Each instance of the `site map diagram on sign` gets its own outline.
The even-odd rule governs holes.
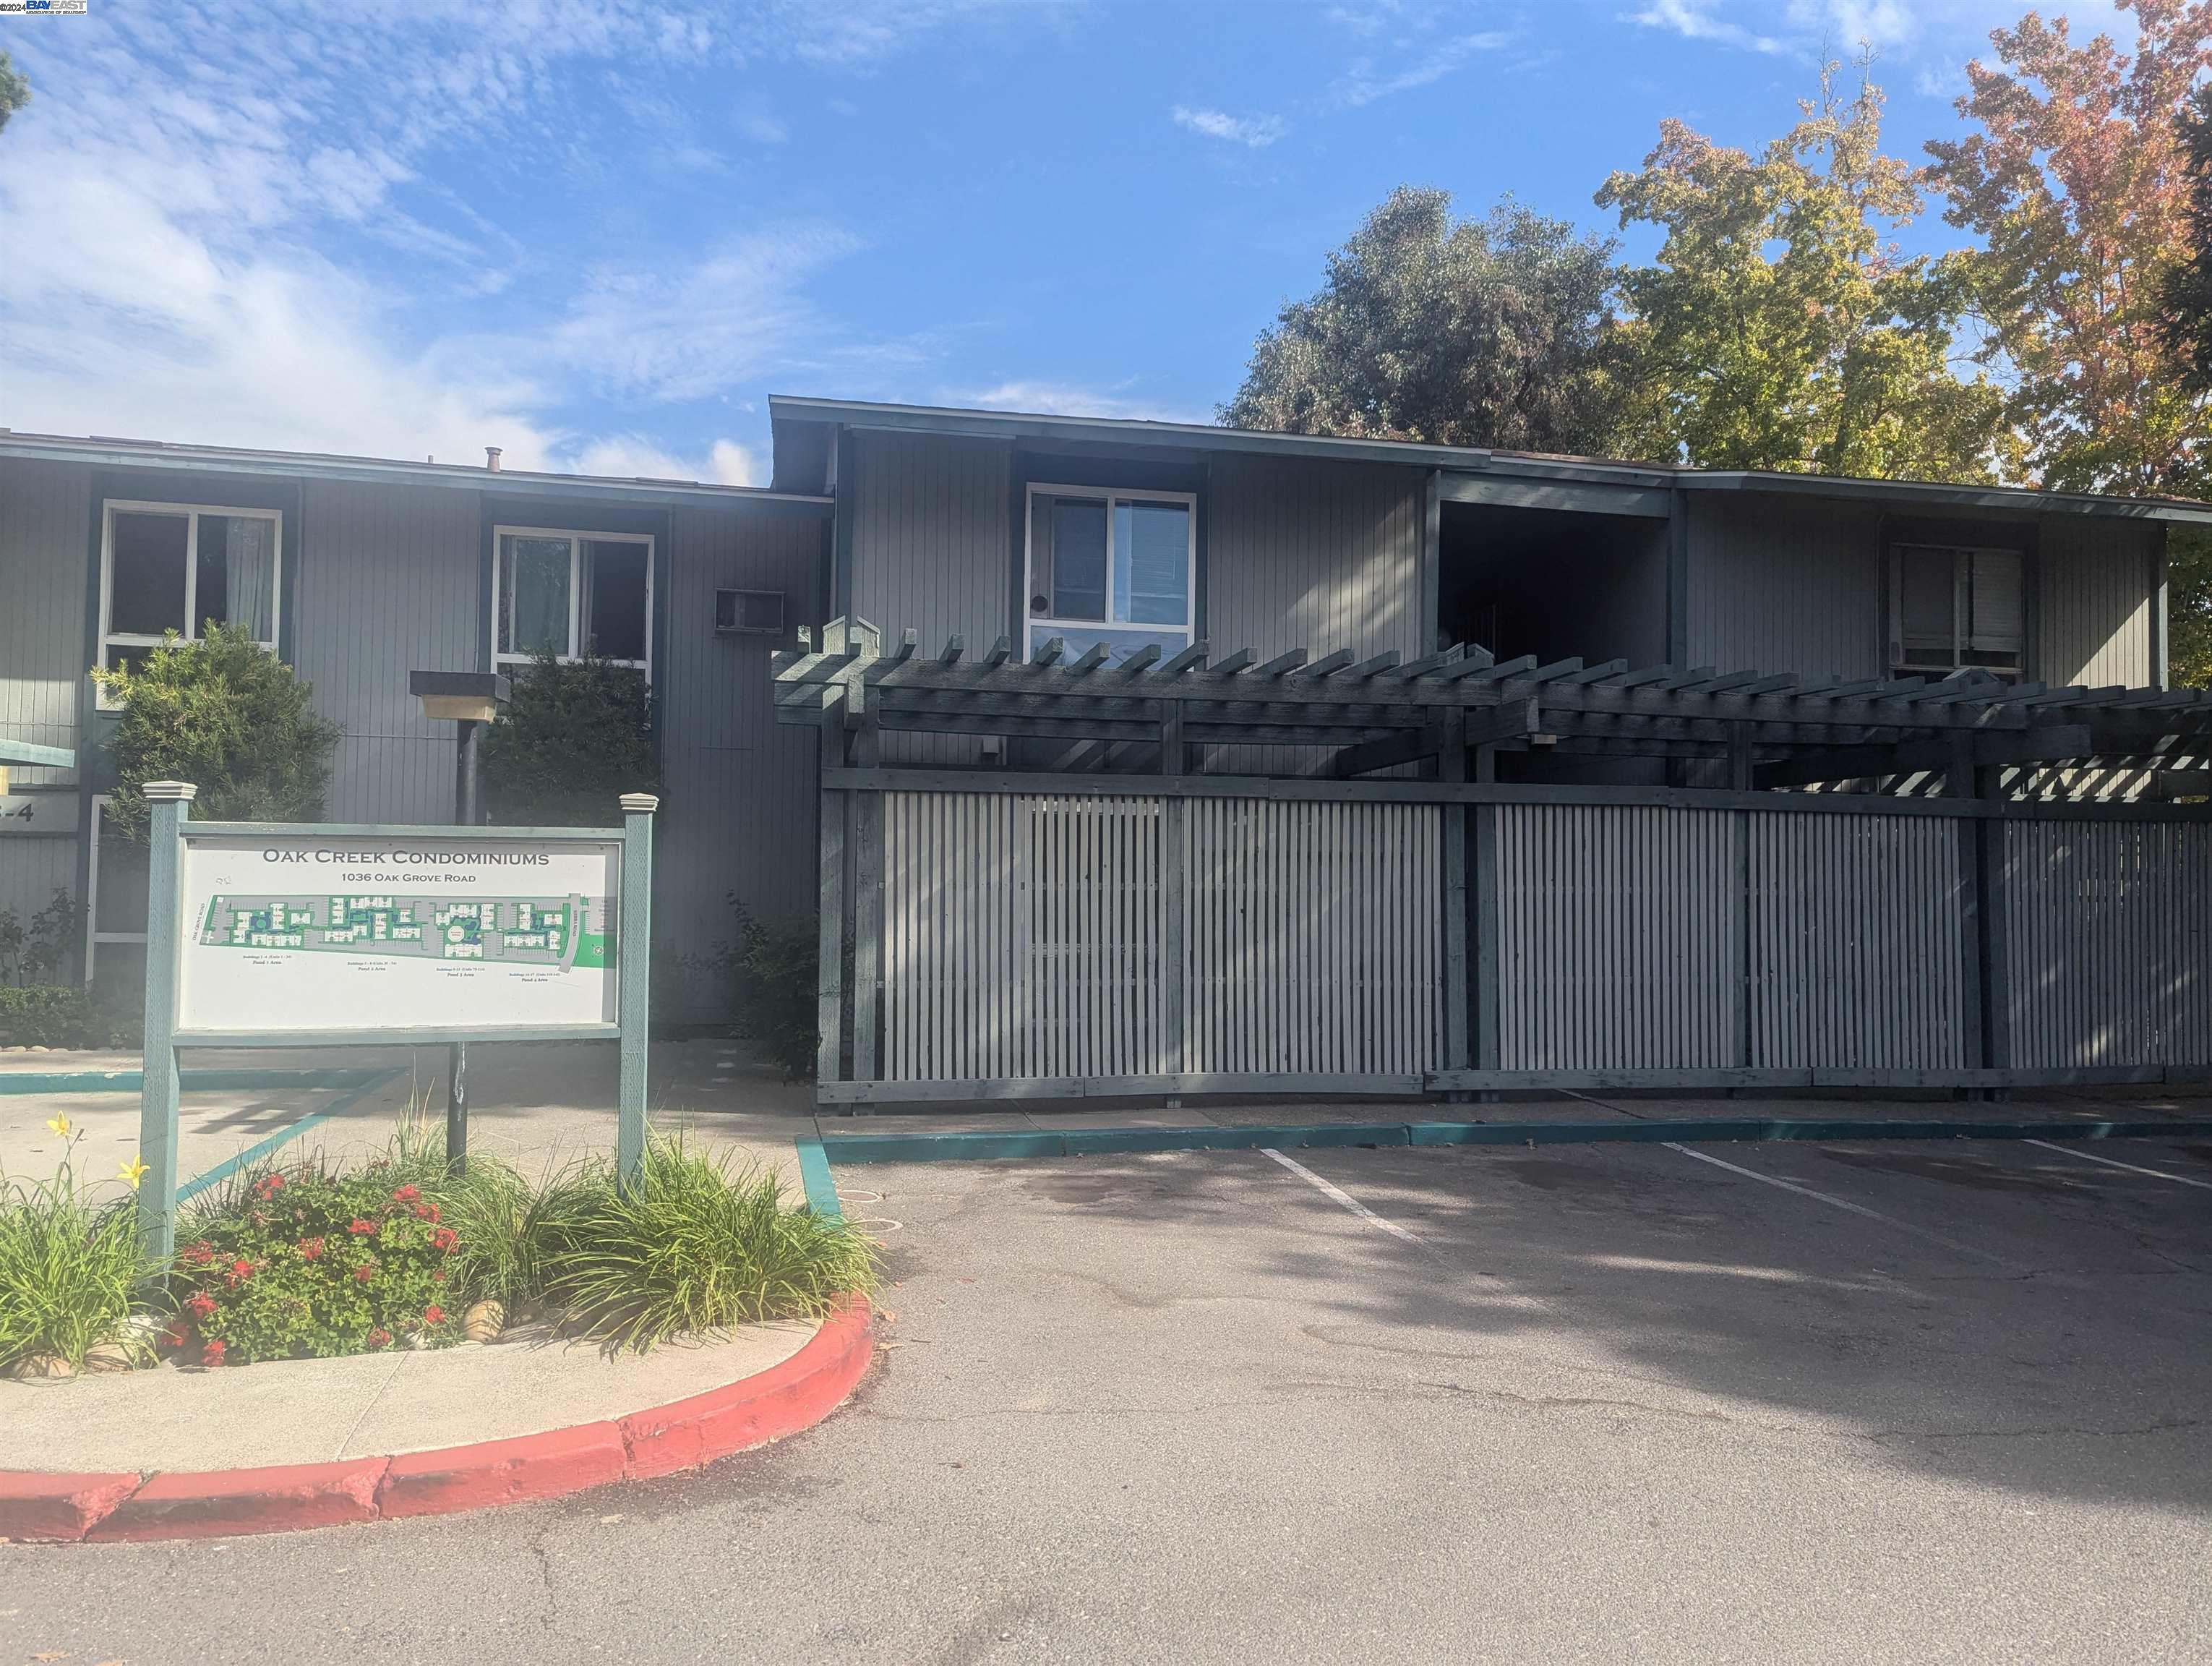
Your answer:
[[[391,955],[544,967],[605,967],[608,933],[605,903],[573,894],[564,897],[499,897],[458,901],[365,893],[303,899],[287,896],[214,896],[199,929],[201,944],[242,949]]]
[[[289,835],[188,836],[182,859],[179,1025],[184,1031],[251,1033],[605,1026],[616,1021],[620,840],[453,839],[430,834]]]

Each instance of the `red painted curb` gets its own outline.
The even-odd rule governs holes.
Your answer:
[[[612,1421],[601,1422],[447,1450],[416,1452],[393,1457],[375,1496],[378,1514],[386,1517],[440,1514],[560,1495],[623,1479],[628,1457],[619,1427]]]
[[[76,1541],[139,1488],[142,1476],[136,1473],[57,1474],[0,1471],[0,1537],[14,1540]]]
[[[737,1384],[619,1420],[629,1455],[629,1475],[639,1479],[653,1478],[702,1464],[789,1435],[819,1421],[842,1403],[860,1379],[872,1353],[872,1312],[865,1298],[853,1298],[839,1308],[805,1346],[784,1363]]]
[[[161,1474],[152,1478],[86,1534],[87,1541],[143,1541],[282,1531],[373,1520],[376,1513],[376,1490],[391,1458],[376,1456],[332,1462],[227,1471]]]
[[[143,1481],[130,1474],[55,1474],[0,1471],[0,1538],[97,1541],[170,1540],[291,1530],[394,1517],[448,1513],[565,1494],[626,1478],[647,1479],[702,1465],[797,1432],[826,1418],[851,1393],[873,1355],[872,1310],[864,1297],[844,1301],[798,1353],[770,1370],[702,1395],[622,1419],[443,1450],[324,1463],[226,1471],[161,1474]]]

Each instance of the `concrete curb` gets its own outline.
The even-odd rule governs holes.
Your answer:
[[[386,1067],[352,1067],[321,1069],[235,1068],[188,1068],[180,1072],[180,1086],[184,1091],[255,1090],[290,1087],[317,1089],[355,1087],[386,1073]],[[54,1093],[137,1093],[143,1091],[143,1071],[26,1071],[0,1070],[0,1096]]]
[[[865,1297],[848,1299],[797,1353],[775,1367],[716,1390],[616,1420],[437,1450],[296,1466],[229,1471],[64,1474],[0,1471],[0,1539],[52,1541],[145,1541],[265,1533],[472,1510],[566,1494],[621,1480],[648,1479],[706,1464],[799,1432],[825,1419],[852,1393],[873,1354],[873,1312]]]
[[[2212,1134],[2212,1119],[2100,1121],[1837,1118],[1657,1118],[1632,1122],[1382,1122],[1298,1125],[1212,1125],[1176,1128],[1137,1127],[927,1134],[826,1134],[819,1143],[832,1163],[914,1163],[976,1161],[1202,1150],[1273,1148],[1682,1141],[1697,1142],[1972,1139],[2077,1140],[2207,1136]]]

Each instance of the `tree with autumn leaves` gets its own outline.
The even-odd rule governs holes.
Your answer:
[[[1468,318],[1514,318],[1519,343],[1581,344],[1551,369],[1572,388],[1505,378],[1499,398],[1528,408],[1475,411],[1389,404],[1387,427],[1407,438],[1526,431],[1566,401],[1589,449],[1711,465],[2212,498],[2212,0],[2114,0],[2137,26],[2125,52],[2108,33],[2078,41],[2064,19],[2032,13],[1992,33],[1990,61],[1968,66],[1969,91],[1956,104],[1967,131],[1927,145],[1929,165],[1916,167],[1882,151],[1882,97],[1863,59],[1855,88],[1824,65],[1818,93],[1787,133],[1756,154],[1716,144],[1682,122],[1663,123],[1658,143],[1635,173],[1615,173],[1596,198],[1625,226],[1646,224],[1662,234],[1648,266],[1613,267],[1595,297],[1588,272],[1573,285],[1530,283],[1508,261],[1437,260],[1457,236],[1442,193],[1421,193],[1426,211],[1401,264],[1370,220],[1355,260],[1332,263],[1331,284],[1264,335],[1225,419],[1292,412],[1291,427],[1334,433],[1345,411],[1372,425],[1376,407],[1343,391],[1375,386],[1376,368],[1360,362],[1375,354],[1390,387],[1502,389],[1495,376],[1462,361],[1486,339]],[[2212,685],[2212,538],[2177,528],[2169,538],[2172,672],[2179,682]],[[1899,236],[1933,204],[1976,240],[1941,258],[1905,255]],[[1547,222],[1557,249],[1590,249]],[[1426,343],[1438,362],[1415,363],[1407,344]]]

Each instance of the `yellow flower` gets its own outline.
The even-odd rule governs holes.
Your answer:
[[[59,1137],[67,1138],[71,1134],[72,1125],[65,1113],[58,1113],[55,1116],[48,1120],[46,1126]]]
[[[149,1171],[149,1165],[135,1156],[131,1160],[122,1165],[118,1170],[118,1178],[127,1183],[135,1190],[138,1188],[144,1175]]]

